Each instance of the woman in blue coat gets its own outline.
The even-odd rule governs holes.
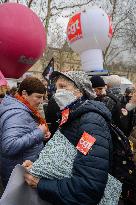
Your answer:
[[[4,188],[7,183],[11,173],[16,164],[22,164],[24,160],[28,160],[35,161],[43,147],[43,142],[49,134],[47,126],[45,121],[38,112],[38,106],[42,103],[45,92],[45,87],[39,79],[31,77],[24,79],[20,85],[18,92],[14,97],[8,96],[10,95],[5,96],[0,105],[0,144],[1,166],[1,175]]]

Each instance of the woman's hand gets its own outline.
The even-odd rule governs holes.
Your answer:
[[[46,124],[41,124],[37,127],[45,134],[48,132],[48,128],[44,125]]]
[[[40,179],[37,177],[35,177],[28,173],[25,173],[24,176],[26,183],[33,188],[37,188],[37,184],[38,184]]]
[[[47,140],[51,137],[51,133],[48,131],[45,135],[44,139]]]
[[[29,160],[25,160],[22,165],[24,168],[29,169],[32,167],[33,162]]]
[[[51,134],[45,125],[43,123],[41,126],[41,123],[38,127],[44,134],[44,140],[48,140],[50,138]]]

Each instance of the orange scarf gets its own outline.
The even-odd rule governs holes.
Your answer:
[[[45,124],[45,125],[47,128],[48,130],[48,126],[45,119],[42,117],[38,111],[39,110],[37,110],[31,106],[29,102],[23,97],[17,93],[15,96],[16,99],[24,104],[31,110],[34,115],[34,117],[35,115],[38,120],[39,124]]]

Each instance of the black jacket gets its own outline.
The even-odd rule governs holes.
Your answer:
[[[100,98],[97,97],[95,100],[102,102],[103,102],[110,111],[112,115],[112,120],[114,124],[120,128],[127,137],[129,137],[130,133],[132,129],[132,123],[133,125],[132,120],[133,122],[132,117],[132,112],[128,112],[128,114],[126,115],[123,114],[122,109],[123,108],[124,108],[122,104],[121,103],[119,96],[115,95],[111,93],[107,93],[107,95]]]
[[[42,198],[56,205],[94,205],[98,204],[103,195],[105,187],[107,182],[109,167],[109,158],[110,154],[111,138],[109,129],[105,120],[101,115],[103,115],[108,119],[110,119],[110,114],[108,110],[103,103],[92,101],[86,101],[77,106],[75,105],[70,114],[69,119],[61,128],[61,132],[65,135],[70,142],[76,146],[78,142],[84,131],[90,134],[96,138],[96,142],[86,156],[78,151],[75,160],[74,160],[72,176],[71,178],[64,178],[60,180],[54,179],[55,180],[45,179],[40,179],[40,182],[38,184],[38,191],[41,197]]]
[[[55,101],[56,100],[52,97],[51,97],[48,102],[48,104],[43,106],[45,117],[47,124],[48,122],[49,128],[49,129],[52,135],[55,133],[58,128],[59,124],[58,121],[59,123],[60,114],[59,116],[60,111],[59,107]]]

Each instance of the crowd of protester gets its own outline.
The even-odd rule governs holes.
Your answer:
[[[45,200],[45,205],[47,203],[59,205],[98,205],[108,205],[110,204],[115,205],[119,204],[126,205],[136,204],[136,188],[132,187],[134,195],[125,199],[121,197],[122,183],[110,174],[110,168],[112,161],[111,155],[113,146],[109,126],[107,121],[113,122],[125,135],[130,142],[135,165],[136,165],[136,88],[134,85],[126,89],[125,93],[121,94],[121,80],[119,76],[115,75],[106,76],[106,80],[99,75],[90,77],[82,71],[75,71],[63,72],[54,71],[50,78],[50,89],[49,91],[48,80],[42,81],[34,77],[28,77],[22,81],[18,88],[13,87],[0,94],[0,176],[1,178],[0,187],[1,193],[5,189],[12,171],[17,164],[24,166],[27,171],[24,176],[25,182],[34,189],[36,189],[40,197]],[[109,186],[111,187],[111,192],[107,187]],[[135,174],[133,180],[136,181]]]

